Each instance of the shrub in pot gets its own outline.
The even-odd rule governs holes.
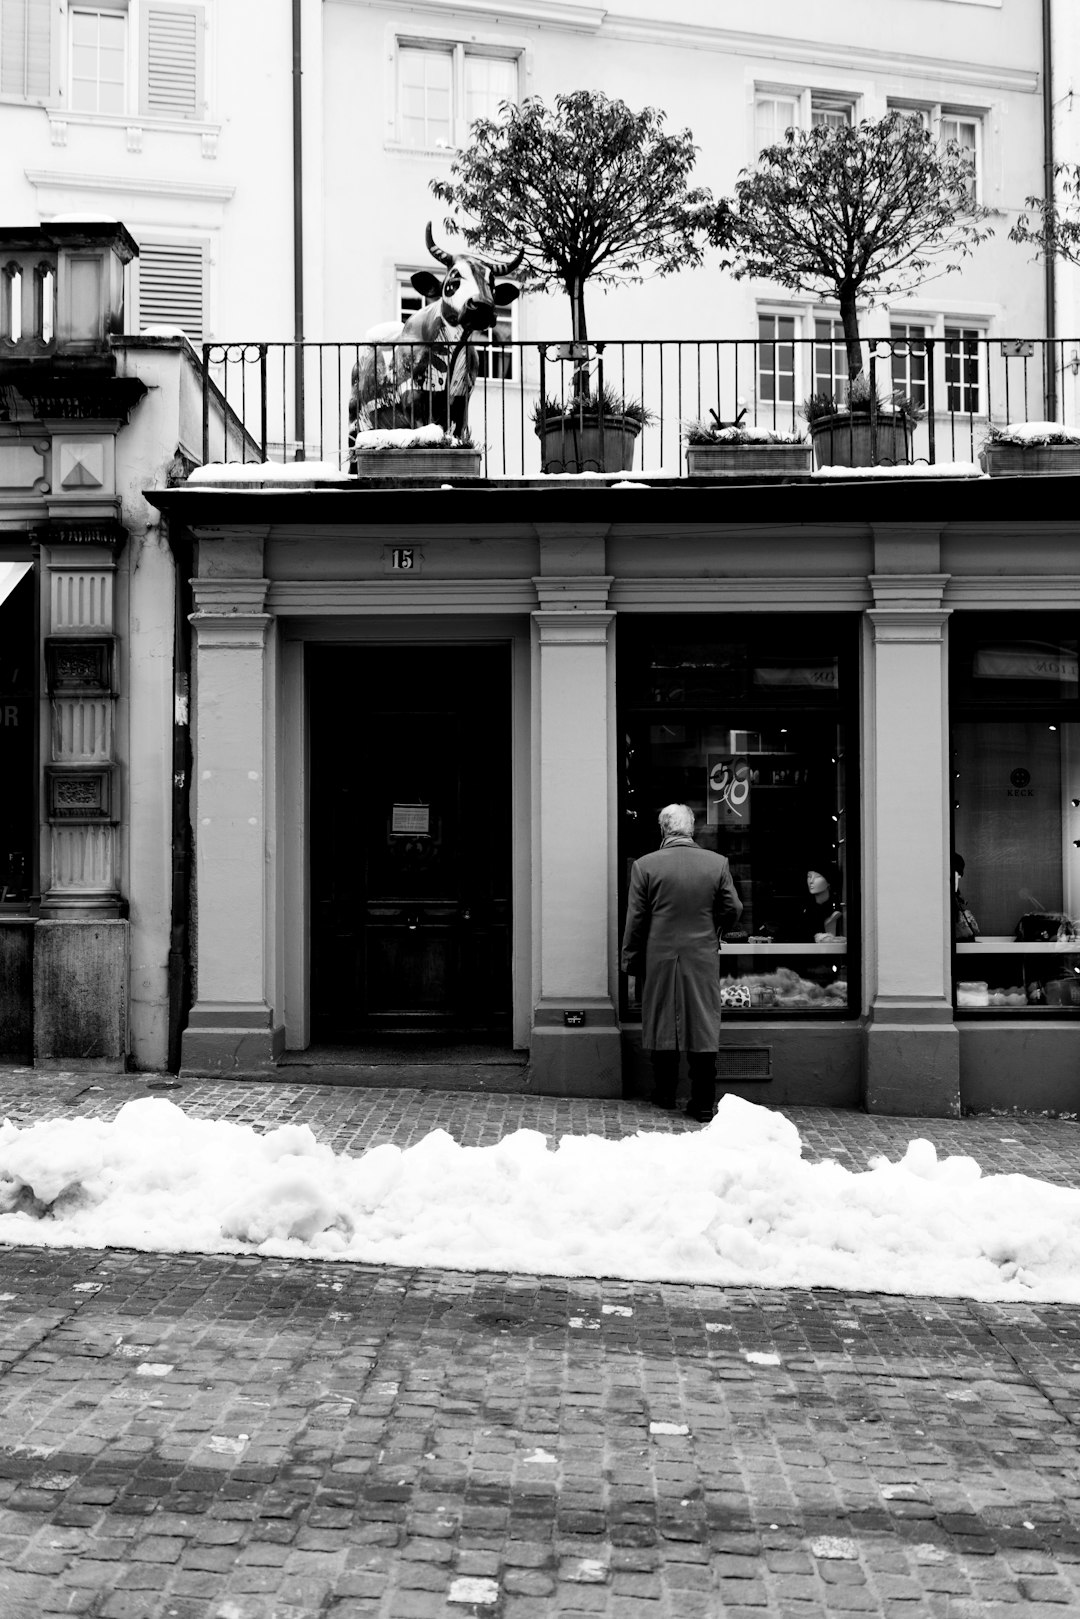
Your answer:
[[[712,422],[694,421],[687,424],[684,432],[688,473],[692,476],[737,477],[753,474],[804,474],[810,471],[811,445],[805,435],[796,428],[789,431],[743,424],[744,410],[733,424],[721,422],[715,411],[711,411]]]
[[[596,392],[584,391],[572,393],[566,400],[549,398],[537,401],[533,409],[534,429],[541,442],[541,469],[546,473],[616,472],[632,468],[638,436],[653,417],[638,400],[624,398],[605,386]]]
[[[1080,435],[1071,432],[1058,422],[1031,422],[1006,425],[1002,428],[991,427],[979,458],[984,470],[991,476],[1046,476],[1064,473],[1080,473]]]

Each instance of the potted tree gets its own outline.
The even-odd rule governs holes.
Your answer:
[[[805,475],[810,472],[811,448],[809,440],[797,429],[790,431],[744,424],[745,406],[732,423],[722,422],[715,410],[710,410],[711,421],[694,421],[687,423],[684,432],[688,472],[691,477],[712,477],[731,478],[765,473],[771,476]]]
[[[702,219],[713,203],[709,191],[688,186],[696,152],[690,132],[666,133],[664,113],[648,106],[638,113],[597,91],[581,90],[557,96],[553,107],[534,97],[519,105],[503,103],[497,120],[478,119],[472,126],[470,144],[454,157],[448,179],[431,181],[431,189],[454,213],[445,223],[471,244],[503,244],[524,250],[522,276],[537,290],[560,285],[570,300],[572,344],[561,346],[558,357],[572,362],[572,382],[566,398],[541,397],[534,417],[545,471],[625,470],[631,463],[636,439],[649,415],[639,402],[625,400],[591,371],[584,296],[588,281],[610,284],[641,281],[646,273],[663,275],[702,262]],[[462,214],[475,223],[461,225]]]
[[[752,276],[838,303],[844,338],[849,382],[841,397],[817,395],[809,402],[808,419],[818,464],[867,465],[874,446],[878,460],[909,459],[912,406],[890,394],[881,399],[864,382],[858,304],[911,291],[935,274],[948,273],[991,232],[983,223],[990,211],[974,201],[972,159],[954,141],[941,146],[918,117],[894,110],[884,117],[850,126],[788,129],[784,141],[764,149],[754,171],[743,171],[732,198],[719,200],[710,219],[709,237],[720,250],[722,266],[738,277]],[[901,444],[903,456],[887,452],[878,440],[884,427],[892,452]],[[865,440],[857,440],[853,428],[866,424]]]

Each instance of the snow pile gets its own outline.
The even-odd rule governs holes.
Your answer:
[[[732,444],[761,443],[795,445],[805,445],[810,442],[802,432],[771,428],[758,425],[733,425],[710,431],[708,437],[687,440],[691,444],[706,447],[713,444]]]
[[[446,443],[447,435],[445,429],[437,424],[430,424],[415,428],[385,429],[368,429],[357,432],[355,439],[355,448],[358,452],[392,450],[401,450],[426,447],[449,448],[454,447]]]
[[[816,468],[812,475],[814,479],[903,478],[943,478],[950,479],[977,478],[984,475],[978,463],[969,461],[927,463],[920,462],[864,467],[850,467],[835,465]]]
[[[334,482],[352,482],[351,475],[333,462],[317,461],[269,462],[212,463],[195,467],[188,476],[187,483],[219,485],[236,482],[273,484],[283,483]]]
[[[1069,430],[1064,424],[1054,421],[1011,423],[992,432],[990,441],[1038,445],[1054,443],[1080,443],[1080,436]]]
[[[710,1126],[698,1132],[645,1132],[620,1140],[565,1136],[553,1150],[539,1132],[519,1131],[488,1148],[461,1147],[439,1130],[407,1149],[382,1144],[355,1158],[337,1155],[302,1124],[260,1133],[246,1126],[190,1118],[167,1099],[139,1099],[124,1105],[114,1122],[61,1118],[20,1129],[6,1121],[0,1128],[0,1240],[12,1245],[122,1247],[164,1252],[239,1252],[459,1269],[776,1287],[807,1286],[1000,1300],[1080,1302],[1080,1193],[1018,1175],[985,1176],[967,1156],[939,1160],[929,1141],[913,1140],[899,1163],[878,1159],[867,1172],[802,1161],[798,1130],[782,1116],[728,1095]]]

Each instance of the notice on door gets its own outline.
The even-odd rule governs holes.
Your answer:
[[[423,804],[396,804],[392,805],[391,833],[400,835],[425,836],[430,835],[430,806]]]

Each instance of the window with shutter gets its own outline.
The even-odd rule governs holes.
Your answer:
[[[204,243],[196,241],[177,241],[140,242],[137,277],[137,320],[140,331],[155,325],[179,326],[192,343],[202,343],[204,336],[206,297],[206,255]]]
[[[30,99],[48,99],[52,90],[51,9],[50,0],[0,0],[0,94]]]
[[[143,15],[142,111],[147,114],[183,118],[201,118],[204,114],[202,47],[203,31],[203,8],[199,6],[163,4],[148,0]]]

